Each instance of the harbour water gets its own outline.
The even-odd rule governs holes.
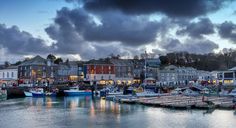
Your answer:
[[[99,98],[85,97],[77,97],[45,98],[35,98],[30,97],[26,98],[12,99],[6,101],[0,102],[0,128],[88,128],[151,128],[198,128],[236,128],[236,112],[232,110],[216,110],[212,111],[200,110],[177,110],[164,108],[150,107],[145,106],[141,105],[132,105],[116,103],[115,102],[103,100]]]

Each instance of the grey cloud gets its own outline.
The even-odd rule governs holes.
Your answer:
[[[221,37],[232,41],[234,43],[236,43],[236,24],[232,23],[234,22],[229,21],[225,21],[225,22],[219,25],[218,28],[218,32]]]
[[[12,54],[20,54],[39,53],[49,52],[49,47],[45,45],[44,41],[43,40],[38,38],[34,38],[30,33],[24,31],[20,31],[18,27],[17,26],[13,26],[9,28],[4,25],[5,24],[0,24],[0,46],[4,48],[9,52]]]
[[[78,34],[82,36],[84,40],[90,41],[103,42],[111,42],[115,41],[120,42],[126,45],[135,46],[137,46],[145,44],[154,41],[159,27],[160,26],[162,26],[156,22],[151,22],[146,19],[138,17],[130,17],[117,12],[118,13],[104,13],[97,16],[100,18],[102,24],[98,25],[94,22],[92,17],[82,9],[76,9],[70,10],[66,8],[64,8],[59,11],[58,10],[57,16],[55,19],[55,23],[59,26],[62,31],[69,31],[73,30]],[[49,33],[49,34],[53,39],[53,33]]]
[[[141,17],[132,17],[126,16],[118,12],[116,13],[109,13],[109,12],[96,15],[100,20],[101,24],[96,23],[91,15],[82,9],[74,9],[70,10],[67,8],[62,8],[57,14],[53,24],[46,28],[45,30],[52,39],[56,41],[53,45],[57,52],[73,54],[78,53],[84,58],[90,58],[93,56],[98,56],[102,55],[106,56],[111,53],[118,54],[132,54],[127,50],[122,50],[128,47],[138,47],[155,41],[155,39],[159,30],[164,31],[166,27],[157,22],[152,22],[145,18]]]
[[[195,53],[202,54],[213,52],[213,50],[219,48],[219,46],[215,43],[209,40],[205,39],[195,40],[197,39],[188,39],[183,42],[179,41],[178,39],[168,38],[166,39],[164,39],[161,43],[160,41],[159,46],[167,52],[182,51],[186,51],[191,53]]]
[[[173,0],[150,0],[146,1],[142,0],[128,0],[130,1],[124,0],[65,0],[69,2],[76,1],[80,3],[78,4],[83,4],[85,9],[95,12],[100,11],[119,10],[127,14],[145,14],[158,13],[162,13],[172,17],[194,17],[207,14],[208,13],[216,11],[223,7],[224,3],[229,2],[234,0],[177,0],[179,1]]]
[[[175,33],[178,35],[186,35],[186,34],[194,38],[202,38],[204,34],[205,35],[211,34],[215,33],[214,29],[214,25],[210,20],[209,18],[200,18],[198,22],[193,22],[188,24],[180,30],[179,30]]]

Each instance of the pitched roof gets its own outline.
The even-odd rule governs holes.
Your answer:
[[[20,65],[20,66],[25,65],[46,65],[47,64],[47,60],[38,55],[33,58],[28,60],[27,60],[21,64]]]
[[[236,67],[232,67],[234,68],[228,69],[231,71],[236,71]]]

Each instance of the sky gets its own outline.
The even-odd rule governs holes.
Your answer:
[[[22,60],[26,57],[31,57],[37,55],[41,55],[44,57],[50,53],[63,58],[68,58],[72,60],[84,60],[95,59],[108,56],[111,54],[120,55],[124,58],[132,58],[132,56],[141,54],[146,51],[154,54],[161,55],[171,52],[185,51],[193,53],[202,54],[213,52],[218,52],[225,48],[236,48],[236,0],[177,0],[149,0],[147,1],[141,0],[52,0],[0,0],[0,63],[7,61],[14,62],[18,60]]]

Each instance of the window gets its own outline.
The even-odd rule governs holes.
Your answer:
[[[43,72],[43,77],[46,77],[46,72]]]
[[[101,76],[101,79],[103,79],[103,76]]]
[[[9,72],[7,72],[7,78],[9,78]]]
[[[96,80],[96,76],[94,76],[94,80]]]
[[[14,72],[12,72],[11,75],[12,79],[14,76]]]
[[[5,73],[3,71],[3,78],[5,78]]]

